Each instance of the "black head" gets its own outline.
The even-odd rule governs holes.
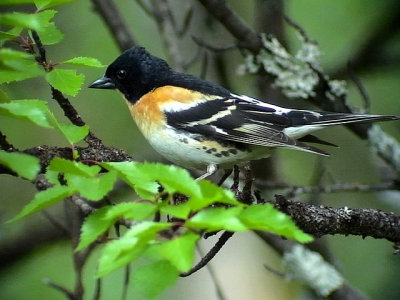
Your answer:
[[[89,86],[90,88],[109,89],[117,89],[124,94],[127,100],[131,102],[135,102],[142,96],[157,87],[161,86],[164,78],[168,78],[171,69],[165,61],[150,54],[142,47],[134,47],[122,53],[113,63],[109,65],[104,76],[94,82]]]

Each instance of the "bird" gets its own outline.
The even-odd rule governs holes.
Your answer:
[[[236,94],[221,86],[186,73],[173,70],[166,61],[150,54],[144,47],[136,46],[125,51],[108,66],[104,75],[92,83],[88,88],[105,89],[115,89],[120,92],[128,105],[131,114],[142,134],[156,151],[174,164],[190,169],[206,170],[198,179],[203,179],[212,175],[220,168],[229,170],[235,165],[270,156],[273,149],[280,148],[299,150],[329,157],[327,152],[309,144],[308,142],[336,146],[309,134],[329,126],[354,123],[394,120],[400,119],[392,115],[377,115],[330,112],[287,108],[275,105],[244,95]]]

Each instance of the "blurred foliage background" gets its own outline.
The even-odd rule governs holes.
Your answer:
[[[236,1],[227,1],[241,17],[258,30],[269,32],[272,28],[263,27],[263,15],[274,15],[267,9],[276,9],[283,5],[284,13],[302,27],[310,37],[318,42],[323,53],[321,61],[324,70],[333,76],[347,81],[349,92],[348,100],[354,107],[363,108],[363,101],[354,83],[348,78],[347,61],[363,58],[353,69],[371,97],[371,113],[400,115],[400,6],[398,0],[338,0]],[[62,294],[42,283],[44,277],[70,287],[74,280],[70,244],[55,234],[51,242],[40,243],[41,235],[33,237],[32,246],[22,242],[33,233],[45,232],[51,225],[43,215],[38,214],[13,224],[3,224],[32,199],[35,189],[31,184],[10,176],[0,175],[1,196],[0,209],[0,277],[0,299],[65,299]],[[369,184],[383,181],[391,176],[390,170],[369,150],[367,144],[343,128],[332,128],[317,135],[341,146],[330,150],[331,158],[319,158],[307,153],[288,151],[277,151],[264,165],[274,165],[274,176],[281,181],[294,185],[331,184],[336,182]],[[285,280],[266,270],[263,263],[280,270],[280,258],[253,234],[237,234],[210,263],[228,299],[307,299],[299,284]],[[323,238],[329,246],[336,265],[349,283],[373,299],[400,299],[400,263],[389,242],[369,238],[334,236]],[[86,76],[85,86],[77,97],[70,99],[81,115],[94,132],[106,144],[124,149],[139,160],[163,161],[141,136],[118,93],[111,91],[90,90],[85,87],[100,76],[103,71],[82,69]],[[66,37],[62,43],[47,48],[49,59],[55,63],[76,56],[94,56],[107,65],[121,53],[101,20],[94,10],[90,1],[79,0],[59,7],[55,22]],[[284,99],[278,92],[270,89],[270,82],[258,80],[255,76],[239,76],[236,71],[243,59],[238,51],[228,51],[215,55],[209,52],[206,79],[224,84],[235,92],[255,97],[270,95],[265,100],[299,108],[311,107],[305,101]],[[194,3],[194,14],[187,33],[178,44],[186,61],[193,59],[198,47],[191,38],[192,34],[212,45],[224,46],[232,44],[233,40],[196,2],[171,0],[176,19],[181,25],[185,8]],[[137,41],[155,55],[170,60],[155,22],[136,1],[116,1]],[[334,206],[382,208],[387,211],[400,212],[399,192],[348,192],[344,193],[300,196],[305,201],[311,200]],[[41,145],[65,145],[64,140],[53,131],[37,128],[2,117],[2,127],[10,142],[20,149]],[[206,268],[188,278],[180,279],[179,283],[163,295],[160,299],[216,299],[214,286]],[[60,120],[64,118],[61,111],[51,99],[50,90],[45,81],[34,79],[3,86],[11,99],[37,98],[49,100],[49,105]],[[122,291],[123,271],[114,273],[103,280],[102,299],[116,299]],[[273,29],[293,52],[299,47],[295,31],[282,22]],[[85,268],[86,299],[90,299],[94,287],[96,253]],[[400,121],[380,124],[384,130],[400,141]],[[202,67],[202,59],[198,58],[187,71],[198,76]],[[217,62],[222,62],[226,71],[226,79],[221,83],[216,67]],[[62,217],[62,206],[52,208],[49,213]],[[200,247],[205,251],[212,245],[212,240],[201,241]],[[20,242],[19,253],[10,253],[9,248]],[[277,192],[263,189],[263,194],[267,199]],[[25,11],[33,11],[33,7],[22,6]],[[121,194],[120,198],[127,199],[130,195]],[[129,292],[133,299],[134,290]]]

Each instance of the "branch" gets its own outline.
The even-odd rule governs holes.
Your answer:
[[[327,281],[328,284],[330,284],[332,280],[331,276],[332,272],[327,273],[320,270],[321,265],[325,265],[329,266],[335,270],[329,263],[321,259],[318,266],[310,266],[306,269],[301,269],[297,271],[303,271],[306,278],[297,278],[305,283],[317,293],[319,293],[318,287],[311,285],[316,282],[321,282],[321,278]],[[256,231],[255,233],[264,241],[269,245],[283,257],[287,257],[287,254],[292,253],[294,249],[297,244],[291,240],[285,240],[278,236],[262,231]],[[345,282],[338,282],[336,286],[332,286],[332,289],[327,297],[328,299],[335,300],[367,300],[368,298],[363,295],[357,290],[349,285]],[[307,263],[307,261],[304,257],[300,259],[305,263]],[[313,282],[307,282],[306,279],[310,279],[310,276]],[[304,264],[299,264],[298,268],[304,267]],[[314,252],[309,252],[310,254],[314,253],[315,257],[319,255]],[[315,280],[316,277],[319,280]]]
[[[369,236],[378,239],[386,239],[396,244],[400,244],[400,217],[392,213],[388,213],[377,209],[351,208],[346,207],[339,208],[335,208],[322,205],[317,206],[309,204],[289,200],[280,195],[276,195],[274,204],[277,209],[289,215],[302,230],[317,237],[329,234],[332,235],[337,234],[363,236],[363,237]]]
[[[92,0],[93,5],[95,9],[99,14],[102,18],[105,24],[108,28],[112,37],[114,38],[121,51],[128,49],[138,44],[133,35],[129,31],[127,26],[123,20],[123,18],[114,2],[111,0]]]
[[[7,137],[0,131],[0,148],[6,151],[11,151],[9,152],[17,151],[17,149],[11,144],[7,141]]]
[[[221,22],[226,28],[239,42],[239,46],[247,49],[253,52],[258,52],[261,48],[262,44],[258,34],[245,24],[233,10],[227,5],[225,1],[217,0],[199,0],[200,3],[206,8],[208,12]]]
[[[172,61],[172,64],[177,71],[183,71],[184,69],[185,62],[179,47],[178,32],[176,31],[175,22],[171,11],[166,0],[153,0],[152,2],[153,12],[153,16],[157,24],[162,39]]]
[[[293,75],[299,77],[298,79],[304,88],[305,82],[298,70],[297,65],[292,65],[292,60],[299,60],[299,52],[295,57],[291,56],[288,52],[275,38],[268,36],[261,40],[258,34],[254,31],[236,15],[236,13],[229,8],[223,0],[199,0],[211,15],[218,19],[222,24],[238,41],[241,47],[248,49],[252,54],[246,57],[246,61],[247,67],[251,73],[260,73],[263,75],[273,76],[276,80],[284,73],[286,67],[292,67]],[[345,102],[345,91],[339,82],[334,80],[329,80],[329,77],[321,71],[316,60],[319,50],[315,44],[310,43],[310,39],[306,39],[304,30],[301,30],[302,43],[307,46],[303,49],[301,61],[304,68],[302,76],[309,78],[311,86],[307,86],[308,90],[300,96],[327,111],[352,113],[352,108]],[[396,156],[385,153],[383,147],[379,147],[379,143],[376,136],[370,134],[371,124],[354,124],[350,125],[346,125],[349,129],[363,139],[369,139],[374,150],[382,158],[400,174],[400,159],[396,160]],[[400,153],[400,144],[391,142],[389,146],[392,153]],[[381,136],[385,141],[393,140],[390,136],[382,131],[380,131]],[[313,61],[309,62],[311,50],[314,52]],[[281,78],[283,82],[289,83],[291,82]],[[296,95],[288,96],[293,98],[298,96],[298,92]],[[284,61],[282,61],[282,53],[284,53]]]
[[[232,237],[234,233],[233,232],[225,231],[220,237],[216,244],[212,247],[210,251],[201,259],[197,265],[187,272],[183,273],[180,274],[180,277],[186,277],[196,272],[207,265],[212,259],[221,249],[228,240]]]

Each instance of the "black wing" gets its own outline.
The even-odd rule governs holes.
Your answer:
[[[230,141],[259,146],[288,148],[306,151],[324,155],[328,155],[328,153],[292,138],[285,134],[283,130],[288,127],[293,126],[292,121],[287,114],[290,110],[267,104],[251,98],[238,96],[230,94],[230,97],[218,97],[199,102],[196,106],[187,107],[187,109],[173,110],[166,109],[165,112],[167,119],[167,123],[173,127],[193,133],[201,134],[210,138]]]

